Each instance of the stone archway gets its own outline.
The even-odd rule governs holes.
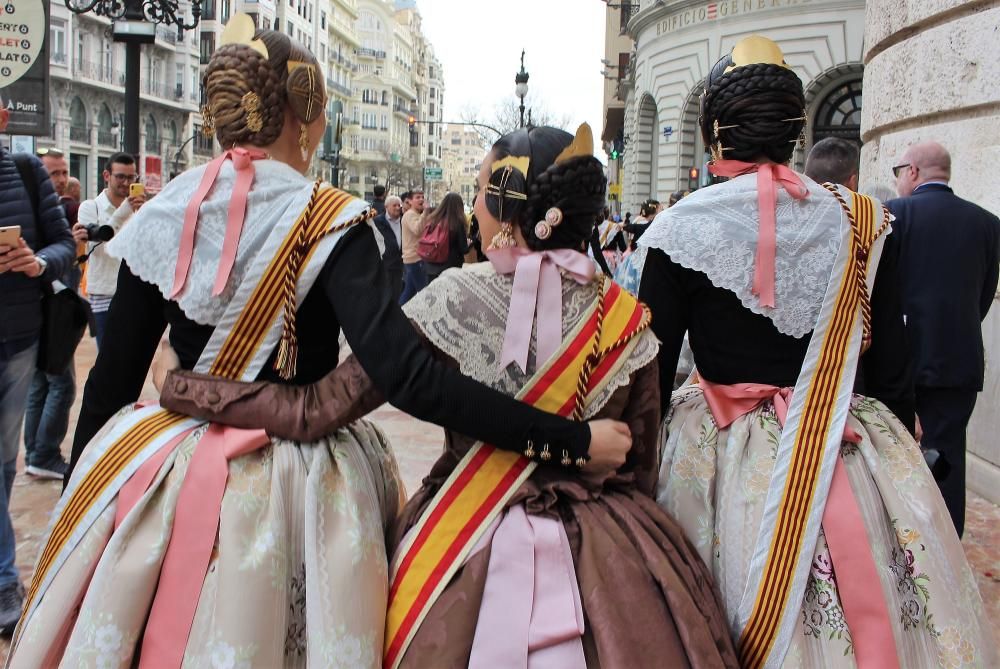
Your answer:
[[[689,186],[688,174],[691,167],[699,167],[699,187],[710,183],[707,174],[706,167],[709,160],[701,133],[698,119],[700,114],[700,97],[704,89],[704,80],[700,80],[694,87],[686,100],[681,112],[680,135],[681,143],[677,179],[676,190],[687,190]]]
[[[658,116],[656,103],[650,94],[644,94],[641,98],[639,103],[635,137],[631,138],[630,146],[626,148],[634,151],[636,168],[635,179],[635,189],[632,195],[637,204],[649,198],[656,198],[659,150],[656,128]]]
[[[857,143],[860,148],[862,143],[860,135],[861,107],[863,97],[862,82],[864,67],[861,63],[845,63],[828,69],[809,82],[805,89],[805,102],[808,121],[805,147],[797,148],[793,157],[793,166],[801,172],[804,168],[805,158],[812,146],[818,141],[827,137],[840,137]]]

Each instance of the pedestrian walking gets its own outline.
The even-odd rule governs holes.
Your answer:
[[[46,169],[37,157],[25,155],[13,156],[0,147],[0,455],[3,471],[0,495],[0,634],[9,635],[19,620],[24,594],[15,563],[16,540],[9,510],[27,394],[35,371],[42,320],[41,304],[45,282],[50,282],[66,272],[74,258],[72,237]],[[0,132],[5,132],[9,119],[8,108],[0,100]]]
[[[423,241],[418,242],[418,252],[421,256],[429,283],[437,278],[447,269],[462,267],[466,254],[469,249],[469,232],[464,203],[460,195],[456,193],[447,193],[437,207],[425,216],[425,240],[428,235],[433,235],[440,227],[442,234],[437,236],[446,240],[446,248],[443,253],[436,249],[438,255],[432,259],[423,249],[427,248]]]
[[[946,148],[935,142],[923,142],[906,149],[893,169],[899,198],[886,203],[896,218],[892,226],[900,241],[900,272],[906,333],[912,356],[917,412],[923,432],[921,447],[943,459],[948,471],[938,482],[959,536],[964,530],[966,487],[966,429],[984,380],[984,349],[981,325],[994,301],[1000,267],[1000,223],[996,215],[956,195],[950,187],[951,160]]]
[[[384,206],[384,212],[373,218],[373,224],[379,232],[383,242],[382,262],[397,300],[402,291],[403,285],[403,270],[401,250],[402,236],[402,200],[397,196],[390,196],[385,199]]]
[[[371,201],[371,205],[378,215],[381,215],[385,213],[386,205],[386,190],[385,186],[379,184],[374,186],[373,191],[373,198]]]
[[[423,191],[419,189],[414,189],[404,194],[403,200],[404,210],[402,221],[402,256],[404,279],[404,286],[400,299],[400,304],[404,304],[427,285],[427,275],[422,261],[418,253],[418,245],[425,228],[423,218],[425,203]]]

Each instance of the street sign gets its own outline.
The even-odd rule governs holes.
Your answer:
[[[48,2],[41,0],[4,0],[0,5],[0,95],[10,114],[10,121],[6,132],[13,134],[43,136],[52,132],[48,120],[48,61],[46,43],[48,34],[47,23]]]
[[[443,169],[439,167],[424,167],[424,179],[427,181],[443,181]]]

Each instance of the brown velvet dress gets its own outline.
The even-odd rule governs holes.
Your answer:
[[[523,504],[526,512],[561,520],[569,540],[585,619],[583,647],[588,667],[737,667],[738,663],[710,572],[677,523],[652,500],[658,473],[659,383],[655,359],[633,369],[597,412],[587,418],[614,418],[628,423],[635,441],[624,465],[614,476],[600,482],[558,465],[540,465],[507,505]],[[317,384],[300,388],[263,384],[234,384],[185,372],[171,374],[160,402],[173,410],[237,425],[250,421],[259,426],[262,415],[269,416],[267,430],[285,437],[307,439],[353,420],[381,404],[381,399],[352,357]],[[402,659],[401,667],[459,668],[468,666],[490,559],[490,545],[469,558],[431,608]],[[394,549],[418,519],[438,489],[474,442],[465,436],[447,432],[446,450],[398,517],[389,535],[389,549]],[[499,290],[510,290],[510,280],[503,277],[479,277],[485,270],[448,272],[427,289],[453,307],[466,282],[500,281]],[[456,350],[436,338],[435,328],[415,309],[410,315],[440,356],[475,377],[474,371],[441,349]],[[565,281],[563,293],[595,290]],[[566,308],[564,329],[573,325],[573,307]],[[434,313],[433,294],[423,297],[427,312]],[[656,341],[649,332],[643,344],[655,353]]]

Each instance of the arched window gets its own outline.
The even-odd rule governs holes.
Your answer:
[[[813,143],[828,137],[838,137],[856,142],[860,145],[860,134],[862,99],[862,80],[858,78],[843,82],[830,91],[822,101],[817,109],[813,131]]]
[[[626,146],[626,151],[633,151],[636,168],[635,190],[632,194],[636,201],[630,204],[635,207],[641,202],[650,198],[656,198],[659,150],[659,137],[657,133],[658,113],[656,102],[649,94],[642,96],[638,109],[638,115],[634,145]]]
[[[145,126],[146,138],[145,147],[147,153],[159,154],[160,150],[159,134],[156,119],[151,113],[147,118]]]
[[[173,119],[169,123],[169,141],[172,146],[179,146],[178,128],[176,123]]]
[[[72,141],[85,142],[90,142],[88,121],[86,108],[80,97],[74,97],[71,102],[70,107],[70,137]]]
[[[113,124],[113,118],[110,109],[107,104],[102,104],[98,114],[97,124],[98,126],[98,144],[104,146],[115,147],[115,140],[112,128]]]

